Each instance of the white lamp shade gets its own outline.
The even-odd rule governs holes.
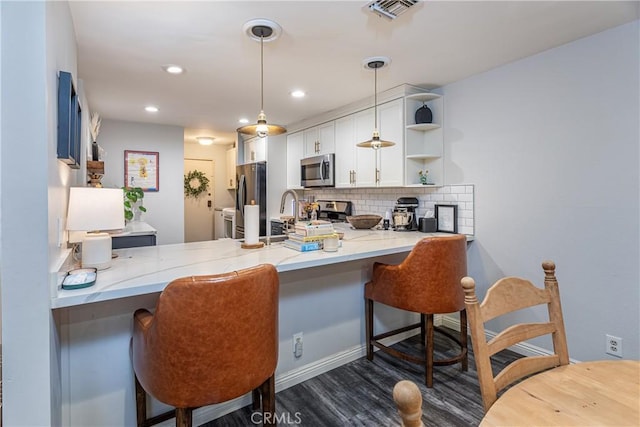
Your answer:
[[[67,220],[67,230],[74,231],[93,231],[121,229],[125,227],[124,208],[124,195],[122,189],[113,189],[90,187],[71,187],[70,191]]]

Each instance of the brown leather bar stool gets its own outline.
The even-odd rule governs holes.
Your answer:
[[[367,359],[373,360],[373,346],[387,353],[408,361],[424,365],[425,369],[425,384],[431,388],[433,384],[433,366],[450,365],[460,362],[463,371],[468,370],[467,341],[467,322],[463,291],[459,281],[467,275],[466,248],[466,235],[454,235],[450,237],[441,237],[425,238],[418,242],[404,261],[398,265],[374,264],[372,278],[365,286],[365,304]],[[420,322],[380,334],[373,333],[374,302],[421,314]],[[418,328],[421,328],[421,337],[425,347],[424,357],[416,357],[383,344],[380,340]],[[434,331],[441,333],[459,345],[460,353],[450,358],[434,360]],[[456,337],[440,327],[434,326],[434,314],[455,313],[460,312],[460,337]]]
[[[278,307],[279,279],[275,266],[264,264],[259,266],[225,274],[179,278],[171,282],[160,295],[154,315],[143,309],[135,311],[132,344],[132,351],[136,390],[137,426],[150,426],[176,416],[176,426],[191,426],[193,408],[224,402],[252,392],[254,411],[261,406],[264,425],[275,423],[275,383],[274,376],[278,355]],[[149,419],[146,413],[146,393],[176,409]]]

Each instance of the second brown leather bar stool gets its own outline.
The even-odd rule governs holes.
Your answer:
[[[137,423],[139,427],[152,425],[175,416],[177,426],[191,426],[193,408],[227,401],[252,392],[254,410],[261,406],[264,425],[275,423],[275,372],[278,356],[278,309],[279,279],[275,266],[264,264],[256,267],[218,275],[187,277],[172,281],[160,295],[154,315],[143,309],[135,311],[132,350],[136,389]],[[146,392],[165,404],[174,406],[176,410],[148,419],[146,413]]]
[[[373,346],[396,357],[425,366],[425,384],[431,388],[433,384],[433,365],[450,365],[460,362],[464,371],[468,370],[467,341],[467,322],[463,291],[459,281],[467,274],[466,249],[466,235],[455,235],[450,237],[441,237],[425,238],[418,242],[404,261],[398,265],[374,264],[372,279],[364,285],[365,303],[367,358],[373,360]],[[380,334],[373,334],[374,302],[421,314],[420,322]],[[383,344],[380,340],[420,327],[425,350],[424,357],[418,357],[400,351]],[[460,353],[447,359],[434,360],[434,330],[442,333],[460,346]],[[459,339],[442,328],[434,327],[434,314],[442,314],[460,312],[460,334]]]

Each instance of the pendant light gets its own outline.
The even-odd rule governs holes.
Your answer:
[[[277,135],[285,133],[286,129],[280,125],[268,124],[264,110],[264,91],[263,84],[264,80],[263,75],[264,62],[263,47],[265,40],[269,41],[274,40],[279,36],[280,28],[275,22],[263,19],[258,19],[247,22],[244,26],[244,30],[252,39],[260,41],[261,62],[260,75],[260,79],[261,108],[257,119],[257,123],[240,127],[237,132],[248,135],[261,137],[265,137],[269,135]]]
[[[373,148],[374,150],[395,145],[395,143],[390,141],[381,140],[380,137],[377,124],[377,70],[389,64],[390,59],[385,57],[375,57],[371,58],[365,59],[363,63],[366,68],[374,70],[374,128],[371,140],[363,142],[357,144],[357,147]]]

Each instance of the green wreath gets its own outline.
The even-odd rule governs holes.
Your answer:
[[[199,195],[207,190],[209,182],[209,180],[204,173],[197,170],[189,171],[187,175],[184,176],[184,191],[186,197],[192,197],[197,198]],[[193,186],[192,183],[193,181],[197,181],[198,186]]]

